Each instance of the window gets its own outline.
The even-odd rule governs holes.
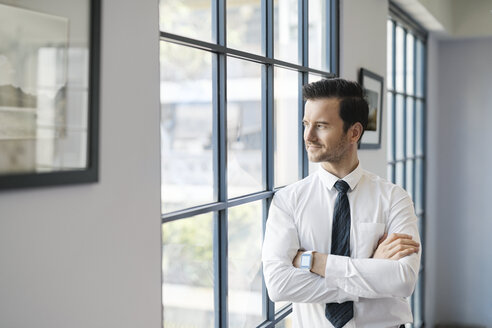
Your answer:
[[[308,175],[308,163],[302,140],[302,124],[303,106],[301,86],[309,81],[336,75],[338,67],[338,1],[305,0],[160,0],[161,119],[163,275],[163,327],[290,327],[291,304],[275,304],[269,300],[263,280],[261,266],[261,246],[269,204],[276,190]]]
[[[419,220],[420,235],[423,243],[425,232],[425,206],[424,202],[425,180],[425,111],[426,105],[425,84],[426,32],[416,23],[397,7],[390,4],[390,17],[387,23],[387,34],[388,46],[387,51],[388,65],[387,70],[388,96],[388,178],[395,183],[406,189],[413,199],[417,216]],[[411,299],[411,303],[414,316],[414,327],[423,327],[423,304],[424,268],[422,263],[416,289]],[[423,248],[425,252],[425,244]]]

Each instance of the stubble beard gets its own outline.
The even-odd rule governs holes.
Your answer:
[[[308,157],[309,161],[315,163],[326,162],[333,163],[337,163],[341,162],[348,152],[348,144],[342,136],[339,140],[335,147],[331,149],[326,149],[323,145],[319,153],[312,153],[308,152]]]

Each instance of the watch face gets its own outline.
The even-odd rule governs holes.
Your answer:
[[[310,254],[305,254],[307,255],[302,255],[301,258],[301,266],[304,267],[309,267],[310,263]]]

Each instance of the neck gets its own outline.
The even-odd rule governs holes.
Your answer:
[[[341,179],[349,174],[356,169],[359,164],[359,160],[358,159],[356,151],[353,155],[343,159],[337,162],[322,162],[321,165],[325,170]]]

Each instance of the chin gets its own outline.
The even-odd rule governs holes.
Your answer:
[[[310,155],[308,152],[308,158],[309,162],[315,163],[319,163],[323,161],[322,158],[321,158],[318,156]]]

